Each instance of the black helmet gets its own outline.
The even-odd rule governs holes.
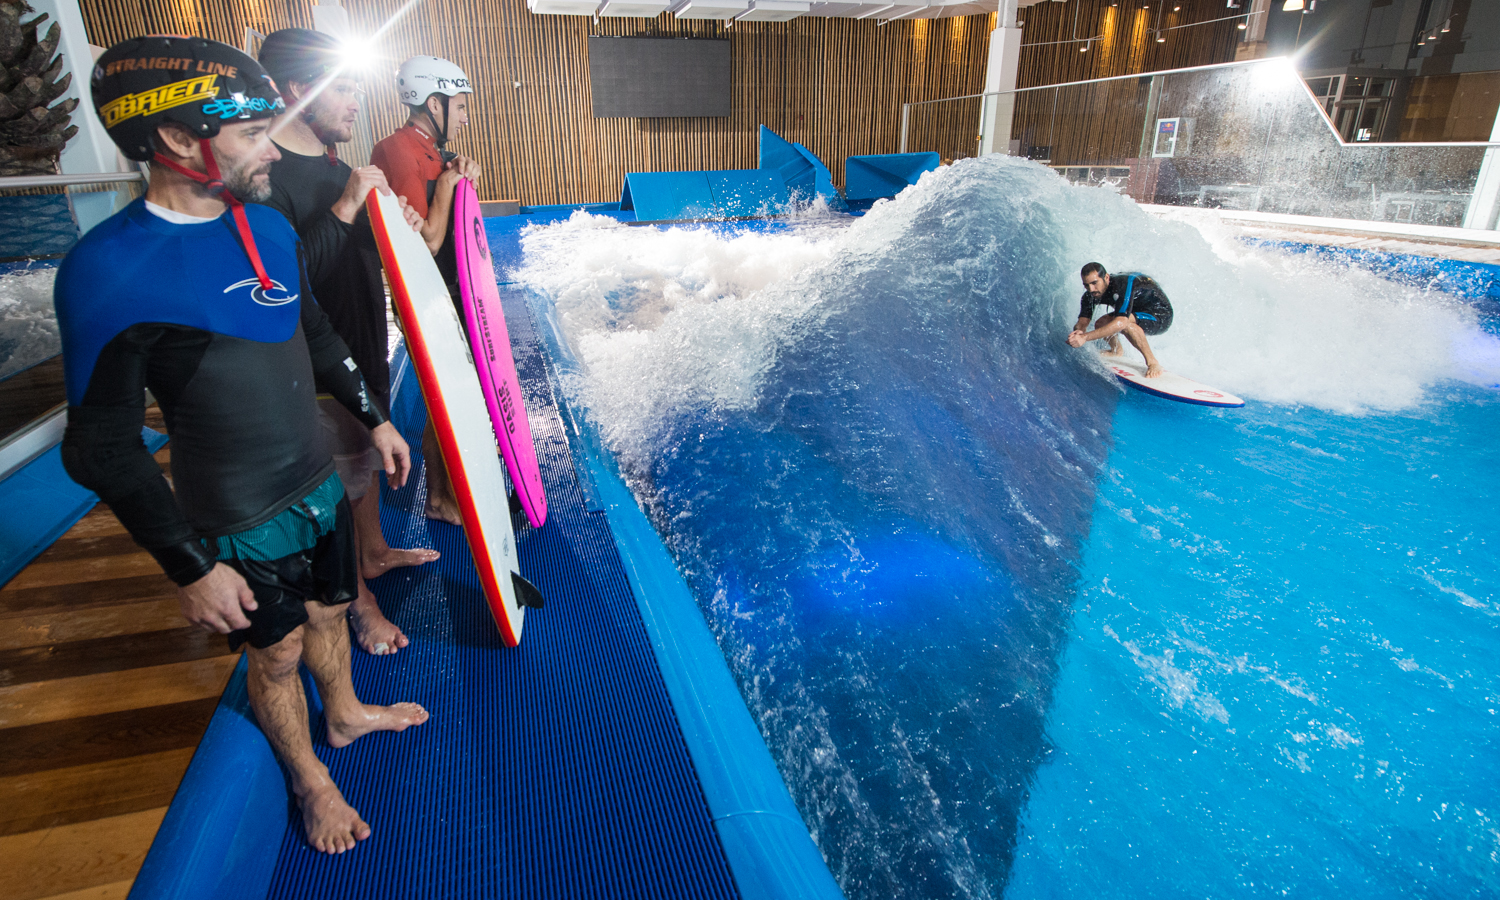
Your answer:
[[[272,33],[264,39],[259,52],[260,63],[281,88],[289,82],[312,84],[340,67],[343,61],[338,41],[328,34],[301,28],[287,28]]]
[[[126,40],[110,48],[97,60],[91,80],[94,107],[112,139],[129,159],[149,162],[155,152],[156,127],[167,121],[181,124],[201,140],[216,136],[224,122],[271,118],[286,109],[274,84],[258,62],[231,46],[204,38],[172,36],[149,36]]]

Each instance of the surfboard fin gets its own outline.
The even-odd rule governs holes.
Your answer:
[[[539,589],[517,573],[511,572],[512,579],[518,604],[524,608],[541,609],[544,605],[544,598]]]
[[[512,490],[508,495],[509,510],[512,515],[523,512],[524,508],[519,497],[518,492]]]

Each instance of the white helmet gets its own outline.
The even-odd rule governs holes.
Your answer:
[[[397,78],[398,93],[402,103],[408,106],[422,106],[431,95],[440,94],[450,97],[463,93],[473,93],[469,80],[463,70],[450,61],[432,56],[415,56],[406,61],[400,68]]]

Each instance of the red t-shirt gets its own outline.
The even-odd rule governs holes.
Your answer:
[[[433,139],[414,126],[408,124],[376,144],[372,151],[370,162],[383,171],[393,192],[406,198],[411,207],[424,219],[427,215],[436,180],[443,170],[443,162]]]

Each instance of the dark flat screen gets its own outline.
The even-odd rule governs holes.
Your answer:
[[[593,111],[594,117],[728,117],[731,113],[731,82],[730,41],[709,39],[629,38],[590,36],[588,42]]]

